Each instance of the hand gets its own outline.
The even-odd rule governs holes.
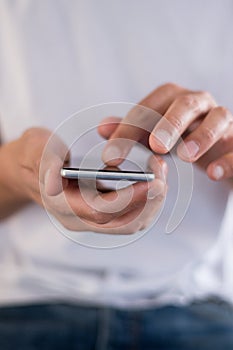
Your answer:
[[[174,84],[166,84],[156,89],[152,93],[138,104],[147,107],[163,115],[159,121],[149,117],[150,113],[143,118],[141,113],[134,109],[123,119],[115,118],[108,118],[103,121],[99,128],[100,134],[110,139],[103,153],[103,159],[107,164],[114,165],[119,165],[127,155],[132,146],[132,142],[127,144],[127,142],[121,143],[119,138],[128,139],[146,144],[156,153],[164,154],[171,150],[177,143],[182,135],[184,141],[177,146],[177,154],[182,160],[190,162],[198,162],[201,166],[205,168],[208,175],[211,179],[216,180],[229,178],[233,176],[233,116],[226,108],[218,106],[214,99],[208,92],[196,91],[191,91]],[[149,134],[145,129],[150,131]]]
[[[60,139],[56,138],[51,142],[44,155],[43,154],[46,145],[51,135],[49,130],[37,128],[33,128],[28,130],[17,140],[3,147],[2,152],[8,160],[7,174],[5,174],[5,182],[8,186],[10,191],[14,194],[13,198],[30,199],[46,207],[49,212],[56,217],[63,226],[71,230],[78,231],[86,230],[99,232],[125,234],[134,232],[143,228],[148,224],[159,208],[166,192],[166,186],[164,182],[164,178],[166,173],[166,164],[158,157],[152,157],[150,160],[150,168],[155,172],[156,178],[153,182],[147,183],[137,183],[124,189],[117,191],[110,191],[105,193],[98,191],[95,187],[96,182],[83,182],[78,184],[77,181],[69,181],[60,177],[60,170],[64,163],[69,157],[69,153],[67,148]]]

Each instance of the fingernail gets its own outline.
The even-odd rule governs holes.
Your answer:
[[[104,162],[108,162],[115,159],[121,158],[123,157],[122,150],[118,147],[114,145],[107,145],[104,149],[103,151],[102,158]]]
[[[221,179],[222,178],[224,174],[224,170],[222,166],[218,165],[214,167],[213,172],[213,177],[217,180]]]
[[[171,144],[171,136],[166,130],[162,129],[159,129],[154,132],[153,131],[153,136],[167,149],[169,149]]]
[[[194,141],[188,141],[180,145],[179,152],[180,154],[186,158],[192,158],[196,156],[199,151],[200,148],[198,144]]]

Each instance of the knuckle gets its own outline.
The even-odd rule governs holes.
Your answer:
[[[123,233],[126,235],[131,235],[136,233],[140,230],[141,226],[140,224],[140,226],[137,224],[133,224],[131,225],[130,225],[126,228],[125,229]]]
[[[214,129],[207,127],[203,127],[202,132],[203,137],[206,141],[211,142],[213,142],[215,140],[216,136],[216,131]]]
[[[170,116],[172,117],[169,117],[168,121],[172,126],[174,128],[178,131],[179,131],[183,128],[184,124],[183,120],[180,118],[174,116]]]
[[[137,223],[133,225],[132,228],[132,233],[131,231],[132,234],[136,233],[140,230],[141,226],[141,223]]]
[[[35,130],[35,128],[30,128],[26,129],[22,134],[22,137],[26,138],[30,138],[34,136]]]
[[[165,92],[170,93],[171,93],[179,89],[180,87],[176,84],[172,82],[168,82],[168,83],[163,84],[158,87],[158,89],[159,89]]]
[[[183,95],[177,98],[177,102],[183,105],[189,109],[196,110],[200,109],[200,103],[198,97],[194,94],[185,94],[187,95]]]
[[[92,221],[93,221],[97,224],[105,224],[111,221],[111,216],[108,214],[104,213],[100,211],[98,211],[95,209],[93,209],[91,213],[91,217]]]
[[[28,142],[35,144],[39,141],[43,140],[47,141],[48,137],[50,136],[50,132],[46,129],[36,127],[32,127],[27,129],[22,133],[21,138]]]
[[[208,100],[209,101],[214,102],[214,98],[213,97],[208,91],[202,90],[200,91],[199,92],[199,93],[202,99]]]
[[[218,106],[214,108],[214,111],[218,114],[222,116],[227,121],[231,124],[233,121],[233,116],[229,110],[225,107],[221,106]]]
[[[76,220],[74,223],[74,221],[70,219],[70,212],[68,212],[65,216],[64,213],[60,213],[56,211],[55,217],[66,230],[74,231],[78,231],[77,222]],[[54,215],[54,212],[53,213]]]
[[[29,148],[33,147],[33,145],[37,144],[38,140],[38,135],[35,131],[34,128],[30,128],[30,129],[25,130],[21,137],[22,141],[23,139],[24,144],[26,144]]]
[[[39,134],[40,134],[38,130],[40,129],[34,127],[33,128],[29,128],[24,131],[22,135],[22,139],[23,138],[28,141],[33,141],[38,138]]]
[[[152,223],[153,219],[153,217],[149,217],[146,221],[145,219],[145,222],[141,225],[140,230],[141,231],[145,229]]]

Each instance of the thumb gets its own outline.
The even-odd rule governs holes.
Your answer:
[[[45,149],[41,159],[40,166],[39,175],[40,181],[44,186],[44,190],[47,196],[55,196],[61,193],[68,184],[68,179],[63,179],[60,173],[61,169],[63,166],[64,162],[69,162],[70,155],[68,150],[65,144],[60,140],[56,138],[55,142],[51,142]]]
[[[68,179],[63,179],[60,174],[60,171],[63,165],[63,163],[62,159],[58,157],[59,156],[53,154],[53,155],[48,156],[45,163],[43,167],[44,169],[41,174],[42,182],[44,184],[44,188],[46,195],[51,196],[55,196],[61,193],[68,183]]]

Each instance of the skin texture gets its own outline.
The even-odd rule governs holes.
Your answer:
[[[162,203],[167,190],[165,182],[166,170],[166,165],[160,157],[151,156],[148,167],[155,173],[155,180],[149,183],[137,183],[117,191],[101,191],[96,189],[95,182],[85,182],[79,183],[60,178],[60,169],[69,158],[69,153],[67,148],[58,137],[46,153],[41,164],[42,153],[52,133],[48,129],[32,128],[25,131],[19,139],[0,147],[0,160],[3,166],[0,176],[0,218],[3,219],[12,214],[28,203],[33,201],[46,208],[50,213],[56,217],[65,228],[76,231],[84,230],[114,234],[130,234],[142,229],[149,224],[160,207]]]
[[[0,160],[3,165],[0,175],[0,218],[2,219],[12,214],[31,201],[41,204],[60,221],[63,226],[71,230],[78,231],[88,230],[96,232],[124,234],[133,233],[147,226],[159,209],[166,194],[167,188],[165,181],[167,170],[166,164],[159,155],[151,157],[149,166],[156,175],[156,180],[150,183],[137,183],[123,190],[107,192],[96,190],[94,184],[84,182],[81,187],[71,181],[61,179],[60,170],[64,163],[69,157],[67,147],[58,139],[54,148],[50,149],[42,165],[40,163],[44,148],[51,134],[49,130],[38,128],[32,128],[25,131],[19,139],[0,147]],[[227,179],[233,176],[233,116],[226,108],[218,106],[213,98],[209,93],[200,91],[192,91],[171,83],[159,87],[138,104],[144,106],[161,114],[161,119],[154,124],[154,120],[133,110],[124,118],[113,117],[105,118],[98,129],[99,133],[109,141],[103,153],[103,159],[106,164],[118,166],[126,156],[132,146],[132,142],[119,142],[119,138],[128,139],[143,143],[158,154],[165,154],[177,145],[177,153],[180,158],[185,161],[199,164],[211,179],[216,180]],[[183,136],[184,143],[177,144],[180,136]],[[147,131],[143,129],[146,125]]]
[[[105,163],[114,166],[119,165],[124,157],[126,157],[131,147],[131,143],[124,143],[124,151],[120,145],[120,138],[127,138],[147,145],[153,151],[160,154],[165,154],[171,150],[174,146],[177,146],[177,154],[183,161],[195,163],[201,166],[212,180],[230,179],[233,175],[233,117],[230,111],[223,107],[217,105],[214,99],[208,92],[202,91],[192,91],[179,86],[175,84],[168,83],[159,87],[138,104],[145,106],[161,114],[161,118],[158,122],[154,123],[153,118],[147,122],[147,128],[151,131],[149,133],[142,129],[145,123],[141,116],[131,112],[126,117],[121,120],[115,117],[106,118],[99,127],[99,131],[101,135],[109,139],[102,156]],[[181,136],[184,142],[177,144]]]

